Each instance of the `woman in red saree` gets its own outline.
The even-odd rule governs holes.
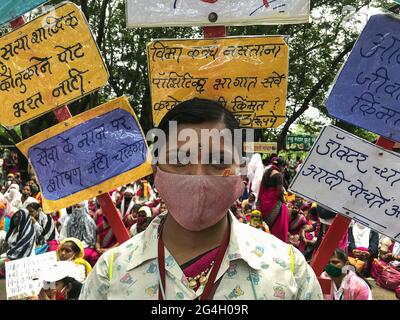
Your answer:
[[[286,243],[288,239],[288,229],[289,219],[288,210],[285,202],[284,195],[283,180],[282,173],[286,165],[285,161],[280,158],[275,158],[272,160],[272,164],[265,172],[260,186],[259,195],[259,206],[263,216],[263,219],[267,224],[270,230],[270,233]]]

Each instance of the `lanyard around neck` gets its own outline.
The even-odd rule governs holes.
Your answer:
[[[220,247],[212,269],[211,270],[210,275],[207,282],[203,292],[198,300],[211,300],[213,296],[212,291],[214,284],[216,278],[224,257],[229,243],[230,235],[230,227],[229,225],[225,234],[222,243]],[[158,296],[159,300],[163,300],[163,292],[165,297],[166,284],[165,257],[165,253],[164,244],[162,240],[161,232],[159,232],[158,239],[158,264],[160,276],[161,284],[159,284],[158,292]]]

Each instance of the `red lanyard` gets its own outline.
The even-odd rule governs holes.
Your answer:
[[[212,291],[214,284],[216,278],[224,257],[229,243],[230,235],[230,227],[230,225],[225,233],[221,246],[218,251],[217,257],[216,257],[213,268],[212,268],[207,282],[203,292],[198,300],[211,300],[213,296]],[[161,236],[161,232],[159,232],[158,239],[158,263],[161,281],[162,288],[166,293],[166,283],[165,278],[166,274],[165,267],[165,259],[164,244]],[[163,300],[163,297],[161,289],[159,284],[158,291],[158,296],[159,300]]]

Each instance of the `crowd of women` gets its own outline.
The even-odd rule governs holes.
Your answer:
[[[290,163],[281,158],[273,157],[265,168],[259,155],[255,154],[249,164],[249,185],[250,193],[247,201],[242,201],[243,207],[235,209],[237,217],[243,221],[251,221],[254,212],[261,215],[260,223],[264,223],[271,233],[283,241],[289,243],[301,251],[309,263],[337,214],[287,191],[285,185],[287,168]],[[347,232],[342,238],[323,275],[333,279],[332,283],[331,294],[324,297],[328,299],[372,299],[370,285],[364,278],[373,277],[379,285],[395,291],[398,298],[400,298],[400,249],[399,243],[372,230],[356,221],[352,221]],[[296,172],[301,165],[301,161],[297,161],[295,168]]]
[[[56,250],[59,261],[71,261],[82,266],[86,275],[90,272],[100,256],[108,250],[119,245],[107,220],[107,218],[95,198],[49,214],[44,213],[41,206],[41,196],[36,178],[33,174],[30,180],[23,183],[18,172],[14,174],[9,172],[6,176],[5,187],[0,194],[0,277],[5,277],[5,262],[28,257]],[[147,180],[143,179],[112,191],[110,194],[126,227],[132,236],[144,231],[154,217],[167,209]],[[76,287],[77,282],[71,277],[66,277],[69,282],[65,286],[74,284],[73,292],[77,292]],[[79,295],[73,294],[70,299]]]
[[[23,183],[18,172],[7,172],[3,190],[0,194],[0,276],[5,276],[5,262],[40,254],[50,251],[56,251],[59,261],[69,261],[81,267],[84,274],[88,275],[100,256],[110,249],[119,245],[97,200],[93,199],[47,215],[41,209],[41,196],[36,178],[33,174],[29,180]],[[287,191],[287,181],[288,163],[291,170],[297,171],[301,165],[301,160],[290,163],[281,158],[274,156],[263,162],[259,154],[254,154],[249,162],[243,195],[232,205],[231,210],[238,220],[275,236],[284,242],[289,243],[301,251],[309,263],[321,243],[336,214]],[[371,276],[379,281],[382,271],[391,268],[400,271],[400,244],[395,242],[356,222],[353,222],[334,253],[322,276],[330,277],[333,281],[331,292],[325,299],[372,299],[370,284],[364,279]],[[140,180],[113,190],[110,194],[126,227],[133,236],[145,230],[154,217],[168,210],[153,186],[152,176]],[[76,299],[82,284],[72,277],[66,276],[58,281],[62,288],[67,288],[62,295],[47,295],[42,292],[37,298],[43,299],[60,298]]]

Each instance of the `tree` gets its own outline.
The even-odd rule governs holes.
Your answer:
[[[310,127],[318,130],[322,127],[322,122],[307,118],[305,122],[304,112],[311,107],[316,108],[329,117],[324,104],[327,97],[327,93],[339,69],[350,52],[361,30],[361,26],[366,20],[365,14],[360,14],[361,10],[365,9],[369,6],[377,5],[383,2],[387,5],[389,1],[341,0],[343,1],[331,0],[322,1],[311,0],[312,23],[308,24],[275,26],[258,26],[230,28],[230,35],[249,34],[286,34],[290,35],[289,43],[290,47],[289,70],[287,102],[287,119],[284,125],[277,130],[264,130],[263,136],[270,138],[275,137],[278,143],[278,150],[285,149],[286,137],[294,123],[299,122]],[[346,126],[346,129],[352,132],[371,139],[371,135],[361,129],[339,122],[335,123],[340,126]],[[353,19],[349,21],[343,12],[343,8],[354,7]]]

